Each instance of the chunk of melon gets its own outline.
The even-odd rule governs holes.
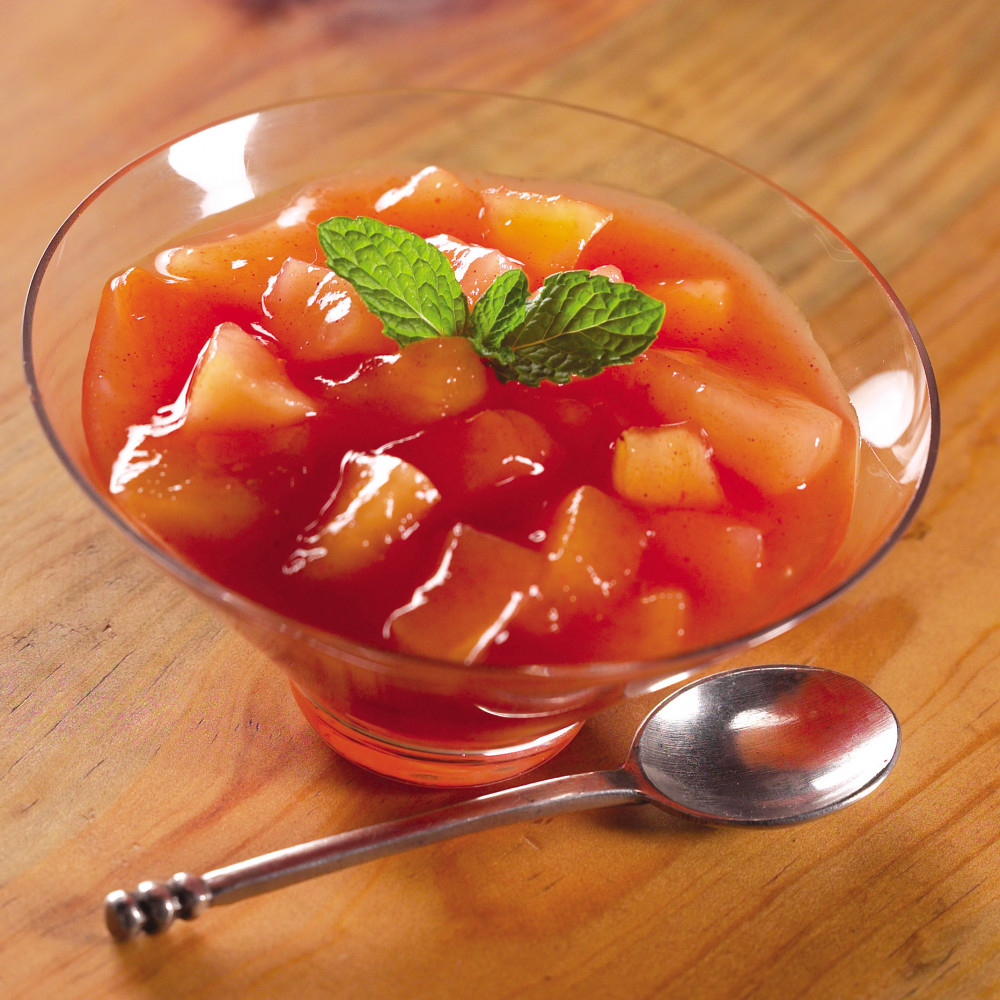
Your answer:
[[[573,268],[587,244],[612,218],[612,212],[596,205],[559,195],[550,196],[502,187],[484,189],[481,193],[484,206],[484,220],[489,237],[488,242],[506,255],[524,262],[530,278],[537,281],[554,272]]]
[[[520,410],[483,410],[464,421],[457,436],[456,449],[450,456],[458,486],[465,492],[474,492],[492,487],[504,485],[517,479],[538,475],[544,472],[555,447],[552,437],[538,421]],[[456,462],[455,455],[461,456]]]
[[[484,410],[465,421],[461,458],[457,464],[461,487],[469,493],[490,487],[503,485],[516,479],[538,475],[545,471],[546,465],[554,449],[554,442],[546,429],[535,418],[516,410]]]
[[[392,545],[409,537],[441,498],[434,485],[418,468],[394,456],[349,452],[342,463],[340,479],[335,491],[321,513],[319,527],[300,537],[297,547],[286,564],[286,573],[300,572],[307,577],[320,580],[340,579],[383,561]]]
[[[541,581],[542,601],[556,610],[558,617],[577,614],[594,615],[606,610],[632,587],[646,541],[644,528],[636,517],[624,504],[591,485],[583,485],[569,494],[556,509],[542,550],[546,558],[545,574]]]
[[[467,240],[479,240],[483,232],[482,215],[483,203],[479,194],[454,174],[442,168],[432,165],[424,168],[412,175],[404,183],[381,194],[374,203],[374,217],[388,224],[404,228],[425,238],[437,233],[448,232]]]
[[[481,402],[487,391],[487,375],[482,361],[466,337],[424,338],[405,346],[395,355],[373,358],[347,379],[335,382],[322,379],[318,383],[327,398],[352,408],[373,411],[410,429],[424,427],[442,419],[460,414]]]
[[[837,414],[804,397],[787,390],[762,384],[693,353],[654,349],[614,376],[644,387],[650,404],[665,423],[690,421],[704,428],[717,463],[728,467],[767,495],[781,495],[802,487],[818,475],[837,454],[844,423]]]
[[[103,290],[84,372],[82,405],[88,448],[102,474],[109,472],[132,427],[146,423],[159,408],[172,405],[184,391],[191,372],[213,328],[226,317],[217,304],[200,297],[188,283],[168,280],[136,266],[112,278]]]
[[[319,361],[352,354],[372,355],[392,353],[396,343],[383,334],[381,321],[369,311],[352,285],[327,268],[288,257],[268,286],[261,301],[267,328],[293,359],[303,361]]]
[[[181,546],[202,541],[234,541],[268,513],[268,504],[240,479],[181,458],[172,458],[160,450],[156,438],[148,437],[137,453],[144,460],[118,464],[112,488],[116,500],[128,514],[150,530]]]
[[[540,554],[515,543],[461,524],[456,524],[450,532],[435,572],[416,589],[410,601],[390,614],[384,632],[402,650],[422,656],[471,664],[482,659],[492,644],[502,640],[508,626],[525,603],[532,599],[533,584],[541,576],[544,560]]]
[[[678,578],[701,599],[711,598],[716,611],[729,609],[734,616],[738,609],[754,604],[764,570],[765,548],[762,531],[756,526],[731,515],[700,511],[677,510],[656,512],[650,515],[647,555],[651,569],[657,576]]]
[[[286,227],[276,223],[213,242],[179,246],[162,251],[155,258],[156,270],[167,277],[192,283],[207,291],[218,301],[254,314],[259,310],[261,298],[269,282],[281,267],[282,262],[290,256],[312,259],[319,251],[315,229],[302,225]]]
[[[672,425],[661,427],[633,427],[624,431],[616,443],[612,461],[612,480],[616,492],[625,499],[645,506],[705,509],[717,509],[723,504],[724,496],[718,475],[712,463],[711,451],[702,436],[685,425]]]
[[[688,593],[679,586],[646,587],[617,608],[612,622],[593,637],[591,655],[597,660],[648,660],[668,657],[684,650],[690,618],[690,599]]]
[[[710,349],[725,339],[732,309],[732,291],[729,281],[721,278],[684,278],[676,280],[656,282],[642,285],[642,291],[662,301],[666,308],[661,336],[682,346]]]
[[[448,235],[443,234],[430,237],[427,241],[440,250],[449,259],[457,280],[470,305],[473,306],[480,297],[499,275],[505,272],[524,267],[521,262],[505,255],[498,250],[487,247],[461,242]]]
[[[215,433],[268,430],[302,423],[316,414],[317,403],[310,396],[295,387],[287,376],[283,363],[265,345],[233,323],[222,323],[216,328],[198,360],[188,390],[185,423],[188,430]]]

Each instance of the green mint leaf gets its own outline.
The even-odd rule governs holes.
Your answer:
[[[650,346],[662,325],[665,311],[664,304],[627,283],[611,281],[605,277],[584,271],[568,271],[554,274],[547,278],[535,298],[527,302],[525,321],[505,338],[502,352],[497,352],[491,362],[501,381],[517,380],[536,387],[542,379],[565,384],[574,376],[591,377],[609,366],[627,363]]]
[[[529,291],[526,273],[518,268],[501,273],[476,302],[471,314],[472,325],[471,338],[473,345],[482,356],[510,364],[516,362],[516,356],[503,345],[524,322]]]
[[[427,241],[409,231],[369,218],[334,217],[318,225],[318,237],[329,267],[353,286],[368,308],[383,322],[384,332],[402,346],[421,339],[465,333],[469,318],[467,302],[446,256]]]

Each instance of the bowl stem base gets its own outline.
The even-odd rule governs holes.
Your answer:
[[[383,776],[418,785],[445,787],[470,787],[503,781],[519,776],[552,758],[570,742],[583,726],[582,722],[572,724],[530,742],[507,748],[493,748],[476,751],[458,751],[412,746],[380,739],[339,718],[327,708],[319,705],[292,683],[292,693],[299,708],[316,733],[339,754],[349,761]]]

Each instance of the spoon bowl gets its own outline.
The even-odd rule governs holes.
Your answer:
[[[210,906],[232,902],[414,847],[520,820],[604,806],[647,803],[686,818],[713,825],[769,826],[810,820],[847,805],[873,790],[890,773],[898,754],[901,729],[891,707],[858,680],[829,670],[807,666],[774,665],[712,673],[676,691],[652,711],[638,731],[626,762],[620,769],[569,775],[487,794],[445,808],[305,843],[200,875],[179,873],[166,883],[143,881],[134,892],[116,891],[105,897],[105,918],[109,931],[118,941],[166,930],[177,917],[191,920]]]
[[[634,742],[627,767],[648,783],[647,793],[651,802],[687,818],[719,825],[775,825],[812,819],[855,801],[881,782],[895,763],[900,741],[899,721],[884,701],[858,680],[833,671],[807,666],[775,665],[714,674],[688,685],[660,704],[645,721]]]

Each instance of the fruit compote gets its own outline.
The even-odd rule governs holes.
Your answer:
[[[92,459],[113,500],[136,525],[210,577],[286,616],[363,643],[460,663],[557,663],[664,658],[752,631],[806,604],[844,536],[852,508],[858,453],[857,422],[844,391],[800,315],[757,266],[735,248],[668,208],[607,190],[552,188],[533,182],[466,176],[431,168],[338,179],[299,194],[271,215],[161,249],[108,281],[101,303],[85,375],[83,419]],[[400,344],[354,284],[329,267],[316,231],[324,220],[362,217],[421,236],[448,261],[471,308],[508,272],[522,271],[533,295],[549,275],[570,271],[601,276],[602,287],[631,285],[664,306],[655,340],[632,360],[611,362],[596,374],[529,383],[489,365],[465,335],[429,336]]]

